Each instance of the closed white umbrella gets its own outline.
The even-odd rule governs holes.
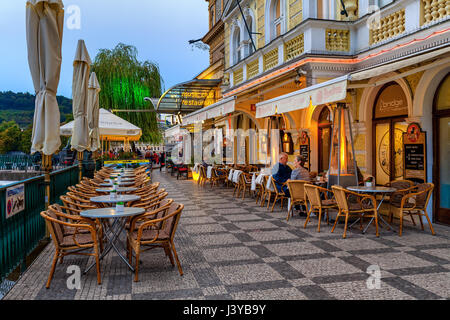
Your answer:
[[[78,43],[73,65],[73,73],[72,94],[73,104],[72,104],[74,120],[74,128],[71,141],[72,149],[74,149],[80,153],[88,149],[89,145],[89,129],[87,116],[88,100],[88,88],[91,62],[84,40],[79,40]]]
[[[56,95],[60,78],[62,55],[61,51],[62,43],[64,20],[64,15],[63,4],[61,0],[28,0],[26,6],[26,29],[28,56],[28,60],[31,74],[36,94],[33,124],[32,141],[31,153],[41,152],[45,155],[51,155],[59,149],[61,142],[59,134],[60,118],[60,114],[57,102]]]
[[[89,150],[93,152],[98,150],[100,147],[99,121],[99,93],[101,89],[95,72],[92,72],[89,80],[88,97],[88,111],[87,109],[88,119],[90,144],[89,145]]]

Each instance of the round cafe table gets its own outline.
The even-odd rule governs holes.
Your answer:
[[[379,213],[379,210],[387,194],[389,194],[394,192],[398,189],[388,187],[376,186],[370,186],[372,187],[364,186],[350,186],[346,189],[359,193],[366,193],[381,194],[382,197],[378,204],[377,209],[377,213]],[[388,229],[391,229],[395,233],[395,229],[384,220],[381,214],[378,214],[379,219],[386,225],[388,226]],[[369,223],[363,231],[364,234],[373,221],[375,219],[373,218],[372,218]],[[357,219],[350,227],[351,227],[355,224],[361,220]]]
[[[130,186],[134,184],[134,182],[122,182],[117,184],[120,186]],[[110,183],[103,183],[98,186],[103,187],[111,187],[114,185]]]
[[[121,253],[117,245],[120,235],[124,230],[128,218],[144,213],[145,209],[142,208],[126,207],[122,211],[118,211],[114,208],[103,208],[81,211],[80,216],[87,218],[96,220],[97,218],[102,223],[103,229],[103,233],[107,240],[107,243],[99,259],[101,260],[113,249],[116,253],[124,262],[133,273],[134,269],[129,263],[125,257]],[[96,263],[92,263],[84,272],[85,275]],[[107,222],[112,218],[112,224]],[[126,247],[122,244],[121,244],[124,249]]]
[[[140,200],[141,198],[140,196],[132,195],[126,195],[120,194],[113,198],[109,195],[103,196],[91,197],[89,201],[97,203],[114,204],[120,202],[128,203],[126,202],[128,202]]]
[[[137,190],[137,188],[131,187],[118,187],[116,190],[117,193],[120,193],[133,192]],[[100,188],[95,190],[98,192],[107,193],[109,193],[113,191],[113,188]]]

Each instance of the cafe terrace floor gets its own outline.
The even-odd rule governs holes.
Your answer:
[[[276,205],[274,213],[255,205],[253,198],[237,199],[233,197],[233,189],[220,187],[200,187],[191,180],[177,180],[169,174],[154,171],[153,180],[161,182],[161,188],[166,188],[170,198],[186,205],[174,240],[184,272],[181,278],[176,267],[172,267],[162,249],[147,251],[141,257],[140,282],[133,282],[133,274],[112,251],[101,263],[102,285],[97,285],[95,268],[81,278],[81,290],[71,290],[67,288],[67,268],[72,265],[79,265],[82,270],[94,260],[83,257],[67,256],[62,264],[58,264],[50,289],[45,288],[54,251],[52,243],[47,247],[4,298],[6,300],[34,300],[47,299],[66,300],[103,299],[107,300],[146,299],[220,300],[239,299],[283,300],[290,299],[450,299],[450,227],[435,225],[436,236],[432,236],[426,228],[424,232],[418,227],[406,226],[402,237],[381,228],[379,239],[375,237],[375,230],[371,227],[364,236],[356,226],[348,235],[347,239],[342,239],[343,225],[337,225],[334,235],[330,233],[331,227],[324,224],[320,233],[316,233],[317,219],[313,218],[307,229],[302,228],[306,218],[296,215],[286,222],[286,210]],[[370,276],[366,271],[370,265],[378,265],[381,270],[381,280],[379,289],[368,289],[367,282]]]

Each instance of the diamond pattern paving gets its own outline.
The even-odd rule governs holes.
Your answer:
[[[179,275],[177,268],[173,267],[162,249],[151,250],[141,254],[140,282],[133,282],[133,275],[113,251],[101,262],[102,284],[97,286],[95,268],[81,278],[81,289],[67,289],[67,267],[77,265],[83,270],[94,260],[82,257],[66,257],[62,264],[58,264],[50,289],[45,289],[45,283],[49,272],[54,250],[53,245],[49,245],[3,299],[9,300],[22,299],[28,300],[53,299],[81,300],[88,299],[136,299],[175,299],[214,300],[251,299],[266,300],[341,299],[450,299],[450,227],[435,225],[437,236],[432,236],[429,231],[407,224],[401,239],[396,233],[380,228],[380,238],[375,237],[374,227],[370,227],[366,234],[361,234],[359,224],[349,231],[347,239],[342,239],[343,225],[339,223],[334,233],[330,233],[332,225],[322,222],[321,232],[317,234],[317,218],[313,217],[307,227],[303,227],[305,219],[297,214],[286,222],[287,211],[276,204],[274,213],[256,204],[252,198],[239,199],[233,198],[233,189],[221,187],[199,187],[195,182],[188,180],[177,180],[164,172],[154,171],[154,176],[176,201],[186,204],[177,233],[175,243],[184,272],[183,276]],[[369,289],[370,275],[366,269],[374,264],[380,268],[380,285],[378,289]]]

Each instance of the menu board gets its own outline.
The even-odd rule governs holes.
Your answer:
[[[408,126],[407,131],[403,135],[404,173],[404,179],[408,179],[421,182],[426,182],[426,173],[427,169],[426,162],[426,132],[421,131],[420,125],[416,123],[413,123]]]
[[[302,157],[304,157],[305,161],[305,169],[306,167],[309,171],[310,169],[310,140],[308,135],[307,132],[303,131],[299,139],[300,144],[299,148],[299,152]]]

